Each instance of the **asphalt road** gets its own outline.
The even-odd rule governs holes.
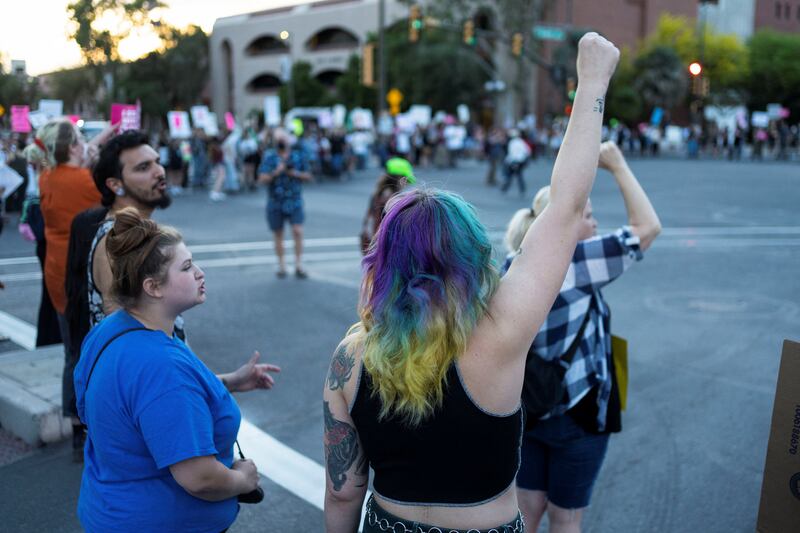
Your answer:
[[[800,227],[796,220],[800,201],[800,164],[659,160],[634,160],[631,165],[657,209],[665,229],[643,261],[604,291],[614,313],[614,331],[629,339],[631,382],[623,432],[613,437],[583,531],[732,532],[754,531],[782,339],[800,339],[799,289]],[[226,371],[242,363],[254,348],[283,368],[275,390],[237,395],[244,416],[257,427],[304,456],[322,464],[320,392],[331,352],[356,317],[360,257],[356,240],[375,172],[357,174],[352,181],[316,183],[306,188],[308,280],[277,279],[264,218],[264,192],[236,195],[214,205],[201,193],[181,197],[155,218],[178,227],[207,275],[208,301],[185,315],[191,345],[214,371]],[[0,470],[0,516],[9,531],[80,531],[74,512],[81,469],[70,464],[67,445],[39,449]],[[506,195],[483,184],[484,166],[469,161],[456,171],[418,170],[423,183],[458,191],[475,205],[483,222],[497,235],[498,258],[503,254],[498,236],[515,209],[526,206],[537,189],[548,180],[552,161],[539,161],[527,169],[528,194],[521,198],[515,188]],[[231,531],[322,531],[320,509],[265,478],[266,503],[244,508]],[[0,311],[34,323],[39,296],[37,264],[7,265],[1,260],[33,255],[10,224],[0,238],[0,276],[8,287],[0,296]],[[624,206],[611,176],[601,171],[592,194],[594,210],[601,228],[614,228],[625,222]],[[18,348],[0,343],[0,352]]]

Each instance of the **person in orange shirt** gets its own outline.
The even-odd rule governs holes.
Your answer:
[[[85,141],[79,129],[67,119],[57,119],[49,122],[38,130],[34,139],[38,153],[36,158],[41,160],[45,169],[39,178],[40,206],[45,221],[45,238],[47,245],[44,269],[45,286],[58,315],[59,326],[65,349],[65,367],[62,391],[72,390],[73,359],[69,353],[68,328],[64,313],[67,301],[65,287],[67,255],[71,224],[75,215],[92,206],[99,204],[101,198],[88,169],[98,152],[98,147],[112,136],[117,128],[112,125],[89,142]],[[82,447],[83,430],[74,408],[74,402],[62,401],[64,415],[73,418],[73,445]]]

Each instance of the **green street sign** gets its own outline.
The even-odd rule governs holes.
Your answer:
[[[533,27],[532,33],[534,38],[540,40],[564,41],[566,37],[566,33],[563,28],[550,26],[538,25]]]

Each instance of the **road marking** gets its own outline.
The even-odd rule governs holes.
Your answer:
[[[242,418],[238,439],[247,457],[252,459],[263,476],[270,479],[288,491],[323,511],[326,478],[323,466],[282,443],[247,420]],[[8,335],[11,340],[29,350],[35,349],[35,326],[0,311],[0,334]]]
[[[662,228],[661,241],[666,237],[691,236],[700,237],[723,236],[782,235],[800,235],[800,226],[746,226],[742,227],[672,227]],[[188,244],[194,254],[207,253],[234,252],[269,250],[274,250],[274,241],[252,241],[248,242],[197,244]],[[330,238],[314,238],[304,240],[304,248],[324,247],[353,246],[356,250],[359,242],[358,237],[334,237]],[[0,258],[0,266],[7,266],[37,264],[39,260],[34,256],[23,256],[21,257]],[[504,235],[504,231],[489,231],[489,237],[494,241],[501,241]],[[293,240],[285,240],[284,245],[287,250],[293,249]],[[602,231],[612,231],[616,228],[607,228]]]
[[[12,341],[27,350],[34,350],[36,347],[36,327],[7,313],[0,311],[0,335],[8,337]]]

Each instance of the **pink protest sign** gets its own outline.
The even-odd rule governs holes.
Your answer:
[[[140,113],[139,108],[135,105],[112,103],[111,107],[110,116],[111,124],[120,124],[120,132],[130,130],[140,129]]]
[[[26,105],[22,106],[11,106],[11,123],[13,132],[24,133],[29,133],[31,130],[31,126],[29,120],[29,114],[30,108]]]
[[[80,119],[80,116],[78,115],[68,115],[67,117],[73,124],[77,124]]]
[[[236,126],[235,120],[233,114],[230,112],[226,112],[224,116],[225,120],[226,128],[230,131],[234,130]]]
[[[187,112],[183,111],[170,111],[167,116],[171,138],[189,138],[191,135],[189,116]]]

